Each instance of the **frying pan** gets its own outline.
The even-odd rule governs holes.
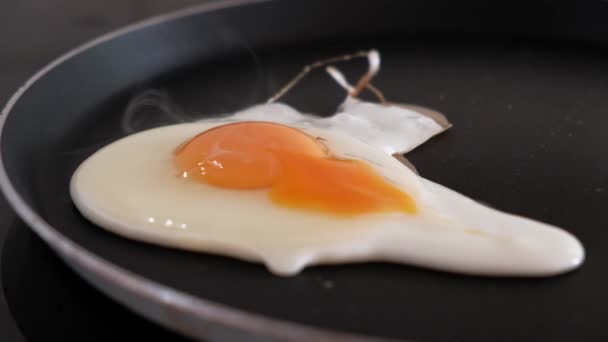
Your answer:
[[[67,53],[37,73],[13,96],[3,111],[0,141],[0,183],[7,198],[18,214],[67,264],[99,290],[147,318],[189,336],[209,340],[364,340],[379,339],[432,340],[572,340],[608,337],[605,325],[608,309],[605,242],[608,238],[608,146],[604,131],[608,124],[608,49],[608,3],[552,2],[419,1],[397,2],[377,0],[372,2],[344,1],[228,1],[209,4],[159,17],[113,32]],[[392,101],[427,106],[446,114],[455,127],[407,155],[422,175],[498,208],[561,226],[576,235],[587,248],[587,261],[579,271],[546,279],[500,279],[454,275],[400,265],[378,263],[314,267],[291,279],[273,276],[261,266],[223,257],[185,252],[127,240],[96,227],[80,216],[69,198],[68,183],[73,170],[95,150],[136,130],[230,112],[265,100],[305,64],[321,58],[373,47],[383,52],[384,64],[376,83]],[[316,73],[302,83],[284,100],[302,111],[330,114],[342,98],[342,93],[323,73]],[[355,63],[343,67],[349,75],[358,72],[363,66]]]

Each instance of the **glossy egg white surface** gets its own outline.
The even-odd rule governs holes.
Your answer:
[[[205,122],[174,125],[144,131],[119,140],[98,151],[81,164],[74,174],[71,183],[71,195],[76,206],[85,217],[99,226],[122,236],[169,247],[223,255],[265,264],[276,275],[295,275],[308,265],[380,261],[394,262],[465,274],[497,276],[545,276],[559,274],[576,268],[584,261],[584,249],[577,239],[563,229],[488,208],[460,194],[418,176],[390,155],[344,134],[314,127],[297,127],[308,134],[325,139],[334,156],[367,161],[382,177],[415,199],[419,210],[416,214],[396,213],[365,214],[346,217],[312,211],[284,208],[270,201],[267,190],[232,190],[210,186],[193,180],[180,178],[173,161],[173,151],[182,142],[221,123]]]

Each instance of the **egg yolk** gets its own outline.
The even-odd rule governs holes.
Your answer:
[[[389,183],[376,173],[367,163],[357,160],[345,160],[332,157],[320,140],[296,129],[279,124],[266,122],[240,122],[219,126],[199,134],[177,148],[174,156],[176,164],[183,177],[190,178],[214,186],[233,189],[269,189],[270,199],[275,203],[286,207],[305,209],[343,215],[350,215],[376,212],[399,211],[410,213],[416,213],[416,207],[412,198]]]

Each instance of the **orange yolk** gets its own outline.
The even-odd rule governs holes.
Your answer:
[[[219,126],[199,134],[177,148],[174,155],[176,164],[183,176],[214,186],[235,189],[269,189],[271,201],[286,207],[306,209],[342,215],[350,215],[376,212],[399,211],[410,213],[416,213],[416,207],[412,198],[389,183],[376,173],[369,165],[362,161],[338,159],[330,156],[327,149],[319,140],[291,127],[267,122],[242,122]]]

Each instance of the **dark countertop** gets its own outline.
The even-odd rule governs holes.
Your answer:
[[[44,244],[18,220],[6,203],[5,199],[0,195],[0,282],[0,340],[7,342],[14,341],[71,340],[79,339],[93,340],[122,339],[128,336],[138,337],[151,336],[174,340],[181,338],[136,316],[118,304],[106,298],[88,285],[64,265]],[[0,44],[3,48],[0,54],[0,102],[3,106],[24,81],[45,65],[65,52],[101,34],[157,14],[204,2],[199,0],[133,0],[97,2],[73,0],[46,0],[0,1]],[[8,279],[7,275],[11,275],[12,283],[3,282],[3,276]]]

